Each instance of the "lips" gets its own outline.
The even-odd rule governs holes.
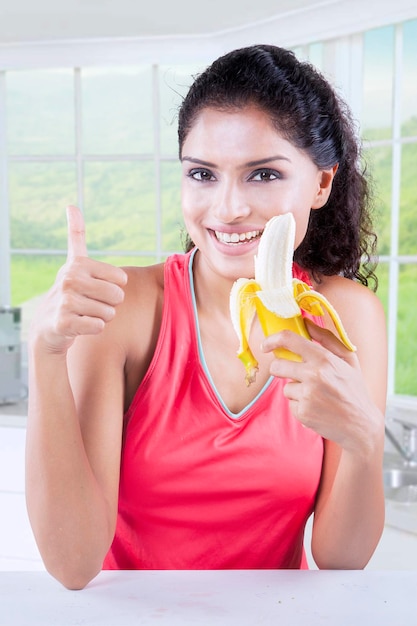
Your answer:
[[[230,245],[237,245],[248,242],[258,237],[262,234],[262,230],[256,230],[240,233],[228,233],[216,230],[214,232],[217,239],[219,242]]]

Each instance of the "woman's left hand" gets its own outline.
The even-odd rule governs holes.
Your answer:
[[[273,359],[270,369],[271,374],[278,377],[290,379],[284,388],[284,394],[289,400],[291,412],[304,426],[312,429],[324,438],[335,442],[343,448],[352,452],[366,452],[368,445],[372,447],[376,433],[380,428],[380,413],[369,394],[361,370],[357,354],[348,350],[331,331],[318,326],[306,318],[306,326],[313,341],[308,340],[290,331],[286,331],[267,337],[263,343],[263,352],[269,352],[280,347],[284,347],[301,356],[302,361],[298,362],[277,358]]]

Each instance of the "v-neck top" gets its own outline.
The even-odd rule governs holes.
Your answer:
[[[193,253],[173,255],[166,260],[164,271],[164,301],[161,327],[154,355],[148,370],[125,416],[123,438],[117,525],[114,539],[103,565],[104,569],[244,569],[307,568],[303,547],[305,523],[313,510],[320,479],[323,455],[323,439],[311,430],[303,427],[291,414],[288,402],[283,393],[284,380],[272,377],[254,400],[238,414],[231,413],[218,394],[205,364],[200,342],[192,276]],[[306,276],[296,268],[295,275],[306,281]]]

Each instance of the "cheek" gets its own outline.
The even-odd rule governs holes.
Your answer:
[[[201,200],[201,194],[196,191],[195,185],[187,178],[181,182],[181,202],[183,207],[196,206]]]
[[[186,183],[182,185],[181,192],[181,206],[184,220],[195,220],[205,215],[210,207],[210,201],[207,193],[202,193],[201,191],[194,189],[192,185]]]
[[[182,211],[184,215],[190,213],[192,206],[195,206],[195,198],[193,201],[193,195],[190,191],[189,187],[187,184],[187,180],[181,184],[181,194],[180,198]]]
[[[181,209],[185,228],[192,240],[196,243],[197,224],[201,216],[204,212],[201,206],[201,198],[192,193],[188,190],[183,188],[181,191]]]
[[[308,228],[309,218],[310,212],[306,212],[306,215],[301,215],[293,214],[296,221],[295,247],[296,249],[304,239]]]

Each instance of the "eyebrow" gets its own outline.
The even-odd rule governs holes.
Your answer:
[[[181,162],[185,161],[189,161],[193,163],[194,163],[211,167],[215,167],[217,166],[213,163],[196,158],[189,156],[184,156],[181,158]]]
[[[288,162],[291,162],[289,158],[282,155],[276,155],[262,159],[248,162],[246,165],[250,167],[252,167],[266,164],[270,162],[280,160],[284,160]]]
[[[268,163],[279,160],[284,160],[288,162],[292,162],[289,158],[282,155],[276,155],[258,160],[247,162],[244,166],[250,167],[254,167],[267,164]],[[211,167],[216,167],[216,164],[196,158],[189,156],[183,156],[180,161],[189,161],[194,163]]]

